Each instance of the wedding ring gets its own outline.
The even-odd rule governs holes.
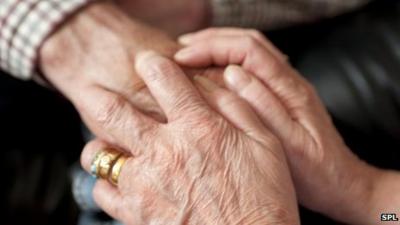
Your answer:
[[[121,154],[122,153],[112,149],[107,149],[103,150],[100,150],[96,155],[92,162],[91,167],[91,174],[97,178],[99,177],[103,179],[108,179],[111,169],[116,161],[117,161]]]
[[[110,175],[109,180],[113,185],[117,186],[118,184],[118,182],[119,176],[123,166],[128,158],[126,155],[119,155],[121,156],[117,159],[112,168],[111,171]]]

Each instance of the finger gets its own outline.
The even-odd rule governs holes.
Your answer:
[[[93,189],[93,197],[97,205],[107,213],[111,216],[116,219],[121,219],[118,208],[121,202],[122,198],[117,188],[111,185],[108,181],[99,179],[96,183]],[[84,148],[81,155],[81,164],[84,170],[85,170],[89,173],[92,173],[91,169],[91,165],[94,159],[98,152],[105,149],[110,148],[110,146],[103,142],[98,140],[95,140],[88,143]]]
[[[186,66],[195,67],[204,67],[212,65],[222,66],[226,66],[229,64],[243,64],[248,56],[254,51],[258,49],[265,51],[267,50],[257,41],[247,36],[233,37],[221,36],[217,36],[205,41],[200,41],[180,50],[176,53],[174,58],[180,63]]]
[[[176,61],[186,66],[199,67],[205,67],[213,64],[221,66],[225,66],[229,64],[239,64],[246,70],[252,73],[266,85],[279,99],[288,110],[293,108],[297,109],[306,106],[310,103],[307,98],[303,98],[303,96],[310,96],[310,85],[287,64],[280,61],[254,39],[245,36],[241,37],[216,37],[206,42],[200,42],[178,52],[175,56]]]
[[[273,93],[256,78],[238,66],[234,66],[232,65],[227,68],[224,74],[224,78],[228,88],[250,104],[250,105],[268,128],[282,140],[287,140],[293,133],[296,125],[282,104]]]
[[[245,29],[239,28],[230,27],[226,28],[209,28],[198,32],[182,35],[179,39],[180,44],[189,45],[202,41],[206,41],[215,37],[219,36],[228,38],[234,36],[242,36],[247,35],[253,38],[266,48],[278,59],[283,61],[287,61],[287,56],[282,53],[279,49],[260,32],[254,29]]]
[[[141,147],[146,146],[146,144],[149,140],[151,132],[156,130],[158,123],[154,120],[135,109],[125,98],[117,94],[99,87],[93,87],[89,88],[79,96],[79,100],[74,101],[82,116],[85,121],[91,129],[96,135],[106,140],[107,142],[128,150],[134,155],[138,155],[142,151]]]
[[[174,120],[183,116],[192,114],[206,105],[191,82],[179,67],[172,61],[153,52],[144,52],[146,53],[139,54],[136,63],[136,68],[139,74],[145,82],[150,91],[166,114],[169,121]]]
[[[252,110],[248,104],[242,100],[235,94],[227,90],[220,87],[212,81],[205,77],[201,76],[195,76],[194,81],[199,87],[201,93],[208,103],[219,113],[229,121],[236,127],[241,130],[248,135],[254,137],[258,137],[258,135],[262,133],[264,134],[269,132],[262,125],[262,123],[257,116]]]
[[[96,139],[96,140],[91,141],[86,144],[81,154],[81,156],[80,160],[82,168],[86,171],[91,174],[92,173],[91,168],[93,160],[99,151],[106,149],[111,145],[109,145],[101,141]]]
[[[160,174],[165,172],[165,167],[160,167],[160,162],[166,159],[160,151],[155,154],[150,159],[148,154],[143,154],[137,157],[132,156],[127,158],[125,162],[122,162],[119,172],[117,186],[112,185],[109,180],[100,179],[97,181],[93,191],[93,197],[98,206],[110,215],[115,218],[122,221],[128,221],[133,224],[139,223],[140,217],[132,213],[132,211],[138,212],[143,209],[143,198],[147,197],[146,194],[151,194],[152,199],[155,197],[157,192],[152,192],[150,186],[160,182]],[[98,140],[94,140],[85,146],[81,156],[81,163],[84,169],[88,172],[92,170],[91,165],[99,151],[106,149],[113,149],[115,152],[120,150]],[[116,160],[110,169],[112,172],[108,176],[115,175],[114,170],[117,162]]]
[[[122,166],[118,179],[118,187],[120,190],[124,190],[132,185],[133,185],[134,179],[131,178],[135,178],[144,177],[141,175],[144,164],[142,160],[146,160],[147,154],[143,154],[139,156],[132,156],[128,157],[124,164]],[[106,149],[112,149],[115,151],[123,151],[115,147],[97,139],[86,144],[81,154],[81,164],[84,170],[92,174],[92,164],[99,151],[103,151]],[[164,152],[160,151],[161,152],[157,152],[157,156],[162,154]],[[149,153],[151,150],[145,152]]]
[[[96,212],[100,210],[99,206],[96,204],[93,198],[93,189],[97,180],[92,176],[85,171],[78,167],[76,168],[74,167],[72,171],[72,191],[74,199],[78,205],[80,209],[84,210],[85,211],[89,211]]]
[[[123,220],[123,213],[124,211],[122,202],[124,201],[123,197],[117,188],[112,185],[106,181],[104,180],[98,180],[95,185],[93,191],[93,197],[97,205],[105,212],[112,217],[117,220]]]

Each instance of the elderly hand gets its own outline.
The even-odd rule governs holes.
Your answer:
[[[277,135],[284,145],[300,202],[307,207],[330,216],[338,220],[353,224],[378,224],[380,219],[380,213],[388,211],[398,211],[395,206],[399,206],[400,200],[392,202],[393,206],[379,204],[376,197],[377,187],[381,185],[382,171],[367,165],[350,152],[334,127],[329,116],[320,100],[311,85],[302,78],[286,61],[285,57],[267,40],[259,32],[239,29],[224,28],[226,29],[210,29],[181,37],[181,42],[188,45],[174,56],[177,61],[186,66],[201,67],[213,65],[224,66],[231,64],[237,64],[243,67],[229,66],[225,72],[224,77],[227,87],[247,101],[257,113],[268,128]],[[383,189],[388,191],[400,186],[398,182],[397,185],[387,186]],[[388,204],[388,198],[381,195],[385,199]]]
[[[135,107],[161,121],[165,120],[165,116],[146,88],[144,82],[137,76],[134,66],[137,52],[142,50],[151,49],[167,56],[171,56],[179,49],[178,44],[161,32],[132,20],[126,16],[113,4],[104,2],[94,3],[82,10],[56,32],[49,37],[40,50],[41,56],[40,65],[45,77],[74,104],[92,132],[111,143],[116,144],[122,147],[129,148],[129,146],[122,146],[123,141],[124,126],[133,117],[129,113],[129,107]],[[212,76],[212,71],[208,73]]]
[[[266,225],[270,224],[291,225],[299,224],[296,201],[289,171],[280,142],[264,127],[248,104],[229,91],[219,87],[209,79],[201,77],[195,77],[197,90],[178,66],[171,61],[154,53],[143,53],[138,56],[136,69],[167,116],[168,123],[160,123],[132,108],[128,111],[132,116],[132,121],[126,124],[127,146],[131,146],[130,151],[132,157],[128,159],[122,168],[117,188],[103,180],[98,181],[94,191],[95,201],[110,215],[126,224],[259,224]],[[94,141],[86,146],[82,154],[82,166],[90,172],[91,162],[98,151],[109,147],[104,142]]]

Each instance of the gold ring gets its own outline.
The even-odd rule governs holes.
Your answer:
[[[99,177],[103,179],[108,179],[111,169],[116,161],[122,153],[112,149],[106,149],[98,152],[92,162],[91,168],[91,172],[95,177]]]
[[[128,158],[128,157],[124,155],[120,155],[120,156],[116,161],[112,167],[110,175],[109,180],[113,185],[117,186],[118,184],[119,175],[120,175],[122,168]]]

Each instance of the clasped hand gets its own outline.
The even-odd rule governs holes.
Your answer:
[[[180,45],[162,32],[122,13],[120,9],[110,2],[96,2],[87,7],[64,24],[46,40],[40,49],[40,68],[46,80],[73,103],[88,127],[99,139],[88,144],[82,154],[82,164],[87,171],[97,151],[110,147],[129,153],[130,158],[122,167],[117,188],[102,180],[98,180],[94,193],[95,200],[108,214],[128,224],[299,224],[296,194],[300,203],[308,208],[349,224],[377,224],[381,211],[398,212],[400,199],[389,199],[385,193],[394,193],[400,188],[398,172],[380,170],[366,164],[351,153],[333,126],[330,118],[313,88],[287,62],[286,58],[259,32],[234,28],[210,29],[181,37]],[[139,6],[148,2],[117,0],[118,4],[135,4]],[[180,0],[176,0],[168,7],[187,12],[179,7]],[[186,6],[197,8],[204,0]]]
[[[299,224],[295,189],[300,202],[307,207],[318,211],[342,221],[369,224],[362,214],[357,214],[356,208],[369,205],[374,184],[372,180],[380,175],[380,171],[365,164],[350,152],[333,126],[329,116],[311,85],[307,82],[287,63],[286,58],[266,39],[259,32],[230,28],[208,30],[184,36],[179,41],[187,46],[174,55],[175,62],[153,52],[140,53],[136,62],[136,70],[167,117],[166,122],[159,122],[132,107],[127,107],[123,117],[129,116],[130,120],[124,120],[124,142],[117,146],[122,151],[129,152],[132,156],[123,168],[117,189],[105,181],[98,181],[94,194],[96,201],[109,214],[127,224]],[[183,67],[202,68],[213,66],[227,67],[222,75],[226,87],[222,87],[206,77],[195,76],[192,83],[176,63]],[[96,152],[110,146],[106,143],[96,139],[88,144],[82,154],[82,165],[88,170]]]
[[[198,76],[194,78],[194,86],[180,68],[166,58],[151,52],[138,55],[136,69],[167,117],[167,123],[161,123],[132,108],[125,112],[131,114],[131,121],[125,122],[126,132],[131,138],[122,146],[132,155],[124,166],[120,175],[118,187],[114,187],[105,181],[99,181],[94,191],[95,198],[100,206],[111,215],[127,224],[298,224],[296,198],[283,150],[279,141],[262,123],[247,103],[231,92],[220,87],[206,78]],[[86,146],[82,158],[82,163],[88,171],[96,152],[109,147],[104,142],[94,141]]]

